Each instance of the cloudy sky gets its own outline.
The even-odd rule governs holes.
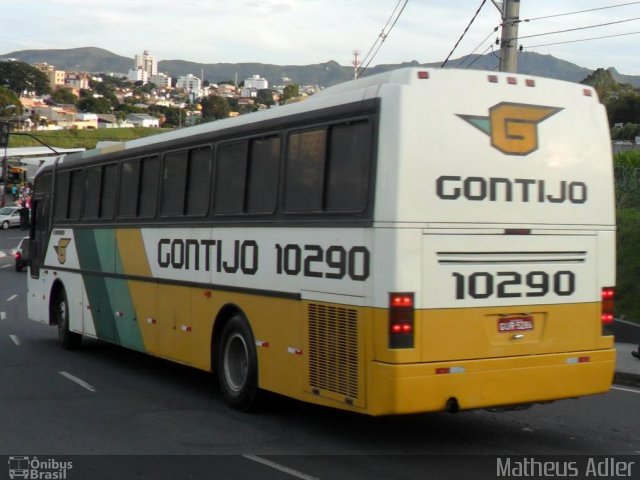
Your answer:
[[[146,49],[159,60],[181,59],[203,63],[219,63],[257,62],[284,65],[305,65],[334,60],[343,65],[350,64],[356,49],[365,57],[384,30],[388,35],[370,65],[410,61],[437,62],[445,59],[483,0],[409,0],[392,30],[384,27],[404,0],[157,0],[151,2],[138,0],[0,0],[0,56],[13,51],[32,49],[61,49],[94,46],[130,58]],[[521,0],[520,18],[529,21],[521,23],[519,29],[520,44],[529,51],[552,55],[588,68],[615,67],[623,74],[640,75],[640,2],[616,0]],[[478,53],[489,52],[497,34],[492,30],[500,24],[500,13],[491,0],[486,0],[478,16],[452,57],[457,58],[474,51]],[[613,35],[617,37],[555,45],[550,44]],[[594,27],[563,33],[549,34],[558,30],[577,29],[582,27]],[[577,13],[572,12],[597,8],[591,12]],[[597,28],[593,25],[617,22]]]

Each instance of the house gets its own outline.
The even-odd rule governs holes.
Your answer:
[[[127,121],[137,126],[146,127],[159,127],[159,119],[147,114],[141,114],[138,113],[134,114],[127,114]]]

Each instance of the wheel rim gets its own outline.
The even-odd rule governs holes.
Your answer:
[[[245,385],[247,380],[249,365],[249,356],[246,342],[242,335],[238,333],[233,333],[228,339],[225,346],[224,353],[224,373],[227,384],[232,391],[239,392]]]
[[[58,329],[61,335],[63,334],[66,327],[66,305],[64,301],[58,301],[56,308],[56,314],[58,322]]]

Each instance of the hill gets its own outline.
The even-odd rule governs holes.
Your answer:
[[[271,85],[284,83],[286,79],[301,85],[315,85],[328,86],[349,80],[353,75],[352,67],[341,65],[334,61],[310,65],[276,65],[257,63],[219,63],[209,64],[176,60],[159,61],[159,70],[173,77],[177,77],[191,73],[199,77],[204,72],[204,79],[214,83],[238,79],[239,80],[258,74],[267,79]],[[45,62],[63,70],[114,73],[125,74],[133,65],[133,57],[127,58],[96,47],[49,50],[27,50],[10,52],[0,56],[0,60],[14,58],[31,64]],[[543,55],[531,52],[520,52],[518,59],[518,73],[527,74],[578,82],[587,77],[591,70],[557,58],[550,55]],[[473,69],[494,70],[497,66],[498,59],[492,54],[481,56],[463,57],[449,61],[447,68],[467,68],[471,64]],[[379,65],[366,69],[365,76],[406,66],[440,67],[441,62],[423,64],[415,61],[398,64]],[[609,68],[616,80],[640,87],[640,76],[621,75],[613,68]]]

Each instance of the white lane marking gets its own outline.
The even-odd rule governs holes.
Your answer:
[[[314,477],[290,468],[252,454],[244,454],[243,457],[247,459],[267,466],[300,479],[307,480],[320,480],[316,477]]]
[[[86,382],[77,377],[76,377],[69,373],[65,371],[59,371],[58,373],[63,376],[84,388],[92,392],[96,392],[96,389],[92,386]]]
[[[15,345],[20,346],[20,342],[19,338],[15,335],[10,335],[11,340],[13,341]]]
[[[15,294],[11,296],[5,301],[9,302],[12,301],[18,297],[18,296],[19,295]]]
[[[4,265],[1,267],[0,268],[4,269],[9,268],[11,268],[12,265],[8,264],[9,265]]]
[[[6,312],[0,312],[0,320],[6,320],[7,316],[6,318]]]
[[[618,387],[612,386],[611,389],[628,392],[639,394],[640,394],[640,390],[633,390],[631,389]]]

